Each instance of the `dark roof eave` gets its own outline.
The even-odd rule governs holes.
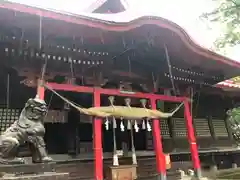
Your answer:
[[[67,14],[31,7],[23,5],[4,1],[0,4],[0,8],[2,8],[20,12],[27,13],[33,15],[40,15],[43,17],[64,21],[70,23],[89,26],[90,27],[97,28],[109,31],[128,31],[136,28],[146,24],[151,24],[156,25],[162,28],[168,29],[177,34],[185,44],[191,51],[204,57],[206,57],[202,59],[209,59],[221,62],[225,64],[236,68],[240,68],[240,62],[238,62],[218,54],[200,46],[195,42],[191,38],[186,32],[186,31],[176,24],[168,20],[164,19],[160,17],[153,17],[147,16],[143,17],[130,21],[126,23],[121,23],[92,18],[92,17],[72,15],[73,14]]]

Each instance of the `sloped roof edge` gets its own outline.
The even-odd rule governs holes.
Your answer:
[[[60,11],[56,11],[38,8],[15,3],[8,2],[3,0],[0,4],[0,8],[2,8],[16,11],[30,14],[63,21],[75,24],[84,25],[95,28],[111,31],[128,31],[147,24],[157,25],[159,27],[168,29],[177,34],[185,44],[190,50],[209,59],[213,60],[220,61],[228,65],[240,68],[240,62],[235,61],[211,51],[201,46],[192,39],[182,27],[173,22],[168,20],[161,17],[148,15],[144,16],[129,13],[127,11],[120,13],[114,15],[104,14],[84,13],[80,15],[73,14]]]
[[[228,87],[226,88],[235,88],[240,89],[240,76],[238,76],[233,78],[217,83],[219,84],[214,85],[217,87],[224,88]]]
[[[229,89],[233,88],[240,89],[240,85],[232,83],[227,81],[222,81],[224,82],[221,82],[215,85],[216,87],[223,88],[223,89],[226,88],[231,88]]]

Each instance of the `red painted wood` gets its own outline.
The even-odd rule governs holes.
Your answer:
[[[45,90],[45,89],[41,84],[41,82],[39,82],[39,84],[37,88],[37,94],[39,99],[44,100]],[[41,81],[40,79],[39,81]]]
[[[157,100],[159,100],[171,102],[182,102],[187,98],[185,97],[180,97],[163,95],[159,95],[150,93],[132,92],[124,92],[117,89],[106,89],[94,87],[81,86],[75,85],[63,84],[51,83],[47,83],[46,86],[52,89],[64,91],[69,91],[87,93],[93,93],[97,90],[100,94],[111,95],[129,97],[138,98],[142,98],[149,99],[153,98]]]
[[[184,114],[186,122],[186,126],[187,130],[188,140],[190,148],[191,155],[192,159],[193,167],[196,171],[200,170],[200,162],[198,152],[198,150],[194,133],[192,118],[190,112],[189,102],[185,100],[184,103]]]
[[[96,117],[93,121],[93,139],[94,161],[95,159],[94,166],[94,179],[97,180],[103,180],[103,160],[102,155],[103,157],[102,150],[102,123],[101,119]],[[97,90],[95,90],[93,94],[94,96],[94,107],[99,107],[100,105],[100,92]]]
[[[157,119],[155,119],[152,121],[153,123],[152,131],[153,139],[154,148],[156,157],[156,166],[157,174],[162,176],[166,176],[166,166],[165,157],[163,153],[162,144],[162,140],[160,131],[160,127],[159,120]],[[151,108],[154,110],[156,110],[156,100],[153,98],[150,99],[151,103]]]

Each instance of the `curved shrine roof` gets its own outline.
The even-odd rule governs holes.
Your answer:
[[[151,15],[147,15],[143,16],[136,13],[131,13],[127,11],[121,13],[113,14],[80,13],[81,15],[72,14],[60,11],[55,11],[46,9],[42,9],[19,4],[15,3],[11,3],[7,1],[2,1],[0,4],[0,9],[8,10],[23,13],[31,15],[39,16],[50,19],[67,23],[65,26],[72,25],[77,25],[87,27],[89,28],[89,31],[96,29],[107,32],[115,33],[128,32],[133,31],[139,34],[138,30],[147,26],[152,26],[167,30],[173,34],[168,36],[166,42],[169,43],[174,52],[188,63],[197,66],[201,66],[205,69],[214,70],[224,71],[224,78],[227,79],[231,77],[236,76],[240,74],[240,62],[238,62],[213,52],[207,49],[200,46],[187,34],[185,30],[173,22],[163,18]],[[5,22],[7,17],[2,16],[0,19],[0,23]],[[54,32],[61,34],[61,28]],[[15,23],[17,22],[11,22],[10,18],[8,24]],[[78,29],[74,26],[76,33],[79,29],[79,26]],[[21,24],[16,24],[16,26],[24,26]],[[72,34],[71,33],[69,28],[68,34]],[[29,23],[27,26],[29,29]],[[187,54],[182,56],[181,54]],[[154,30],[155,33],[157,30]],[[35,21],[35,25],[37,24]]]
[[[0,8],[8,9],[25,13],[28,13],[34,15],[40,15],[43,17],[50,18],[63,21],[81,25],[87,25],[87,26],[106,30],[113,31],[127,31],[141,26],[147,24],[153,24],[171,30],[179,35],[183,41],[187,41],[186,43],[195,47],[190,48],[197,53],[204,54],[208,53],[208,57],[209,56],[217,60],[217,59],[226,63],[227,64],[235,65],[240,67],[240,63],[218,54],[211,51],[201,46],[190,37],[184,29],[173,22],[163,18],[152,15],[144,15],[133,12],[125,11],[121,13],[113,14],[84,13],[84,12],[77,14],[72,14],[67,12],[52,10],[54,9],[42,9],[35,7],[28,6],[7,1],[1,1]]]

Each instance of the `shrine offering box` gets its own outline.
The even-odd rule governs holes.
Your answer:
[[[137,177],[137,165],[121,165],[117,166],[110,166],[107,171],[106,176],[107,180],[135,180]]]

